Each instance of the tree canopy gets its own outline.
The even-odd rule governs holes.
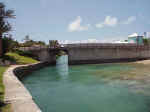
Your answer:
[[[5,5],[2,3],[0,3],[0,39],[2,37],[4,33],[8,33],[11,29],[11,26],[9,22],[8,21],[9,18],[15,18],[14,11],[12,10],[7,9],[9,10],[7,10]]]

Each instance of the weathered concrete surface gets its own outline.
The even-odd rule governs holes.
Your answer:
[[[52,62],[56,62],[55,52],[61,50],[65,51],[68,55],[68,59],[69,64],[87,64],[104,63],[121,62],[134,61],[142,59],[150,59],[150,46],[133,44],[106,44],[108,43],[101,44],[103,43],[96,44],[68,44],[62,48],[56,49],[47,48],[35,49],[36,48],[31,49],[27,49],[37,56],[38,56],[39,60],[44,61]]]
[[[32,97],[28,91],[24,86],[18,79],[14,74],[13,71],[15,68],[20,67],[20,65],[16,66],[11,66],[4,74],[3,80],[5,87],[5,101],[11,103],[11,105],[13,112],[41,112],[41,111],[37,105],[36,105],[32,99]]]
[[[69,48],[68,53],[69,60],[69,64],[84,64],[101,63],[106,63],[119,62],[123,62],[134,61],[144,59],[149,59],[150,57],[150,48],[148,47],[139,48],[137,47],[122,47],[114,46],[116,47],[109,46],[111,47],[95,48],[90,47],[88,48],[84,48],[84,47],[79,49],[75,47],[73,48]]]

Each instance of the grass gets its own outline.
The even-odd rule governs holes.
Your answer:
[[[10,58],[8,59],[16,63],[17,64],[28,64],[37,63],[38,61],[30,57],[26,56],[19,55],[18,53],[14,52],[8,52],[7,54],[6,52],[6,57]]]
[[[6,70],[8,67],[2,66],[0,66],[0,112],[10,112],[10,107],[9,103],[8,105],[4,103],[4,99],[5,89],[3,83],[3,74]]]

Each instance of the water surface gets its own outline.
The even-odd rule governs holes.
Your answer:
[[[47,67],[32,73],[32,74],[24,79],[23,82],[27,88],[31,93],[35,101],[43,112],[150,112],[150,97],[130,89],[129,86],[130,83],[136,83],[136,81],[123,81],[118,79],[122,76],[127,75],[138,69],[138,68],[130,64],[106,64],[88,65],[84,65],[66,66],[68,65],[63,63],[65,63],[67,59],[66,57],[61,57],[58,62],[56,67]]]

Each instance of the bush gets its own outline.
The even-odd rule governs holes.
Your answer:
[[[11,37],[6,37],[6,35],[3,39],[2,37],[2,44],[3,52],[4,54],[10,51],[14,51],[15,48],[19,47],[19,43],[16,41]]]
[[[150,40],[146,38],[144,38],[143,41],[144,45],[149,45],[150,44]]]

